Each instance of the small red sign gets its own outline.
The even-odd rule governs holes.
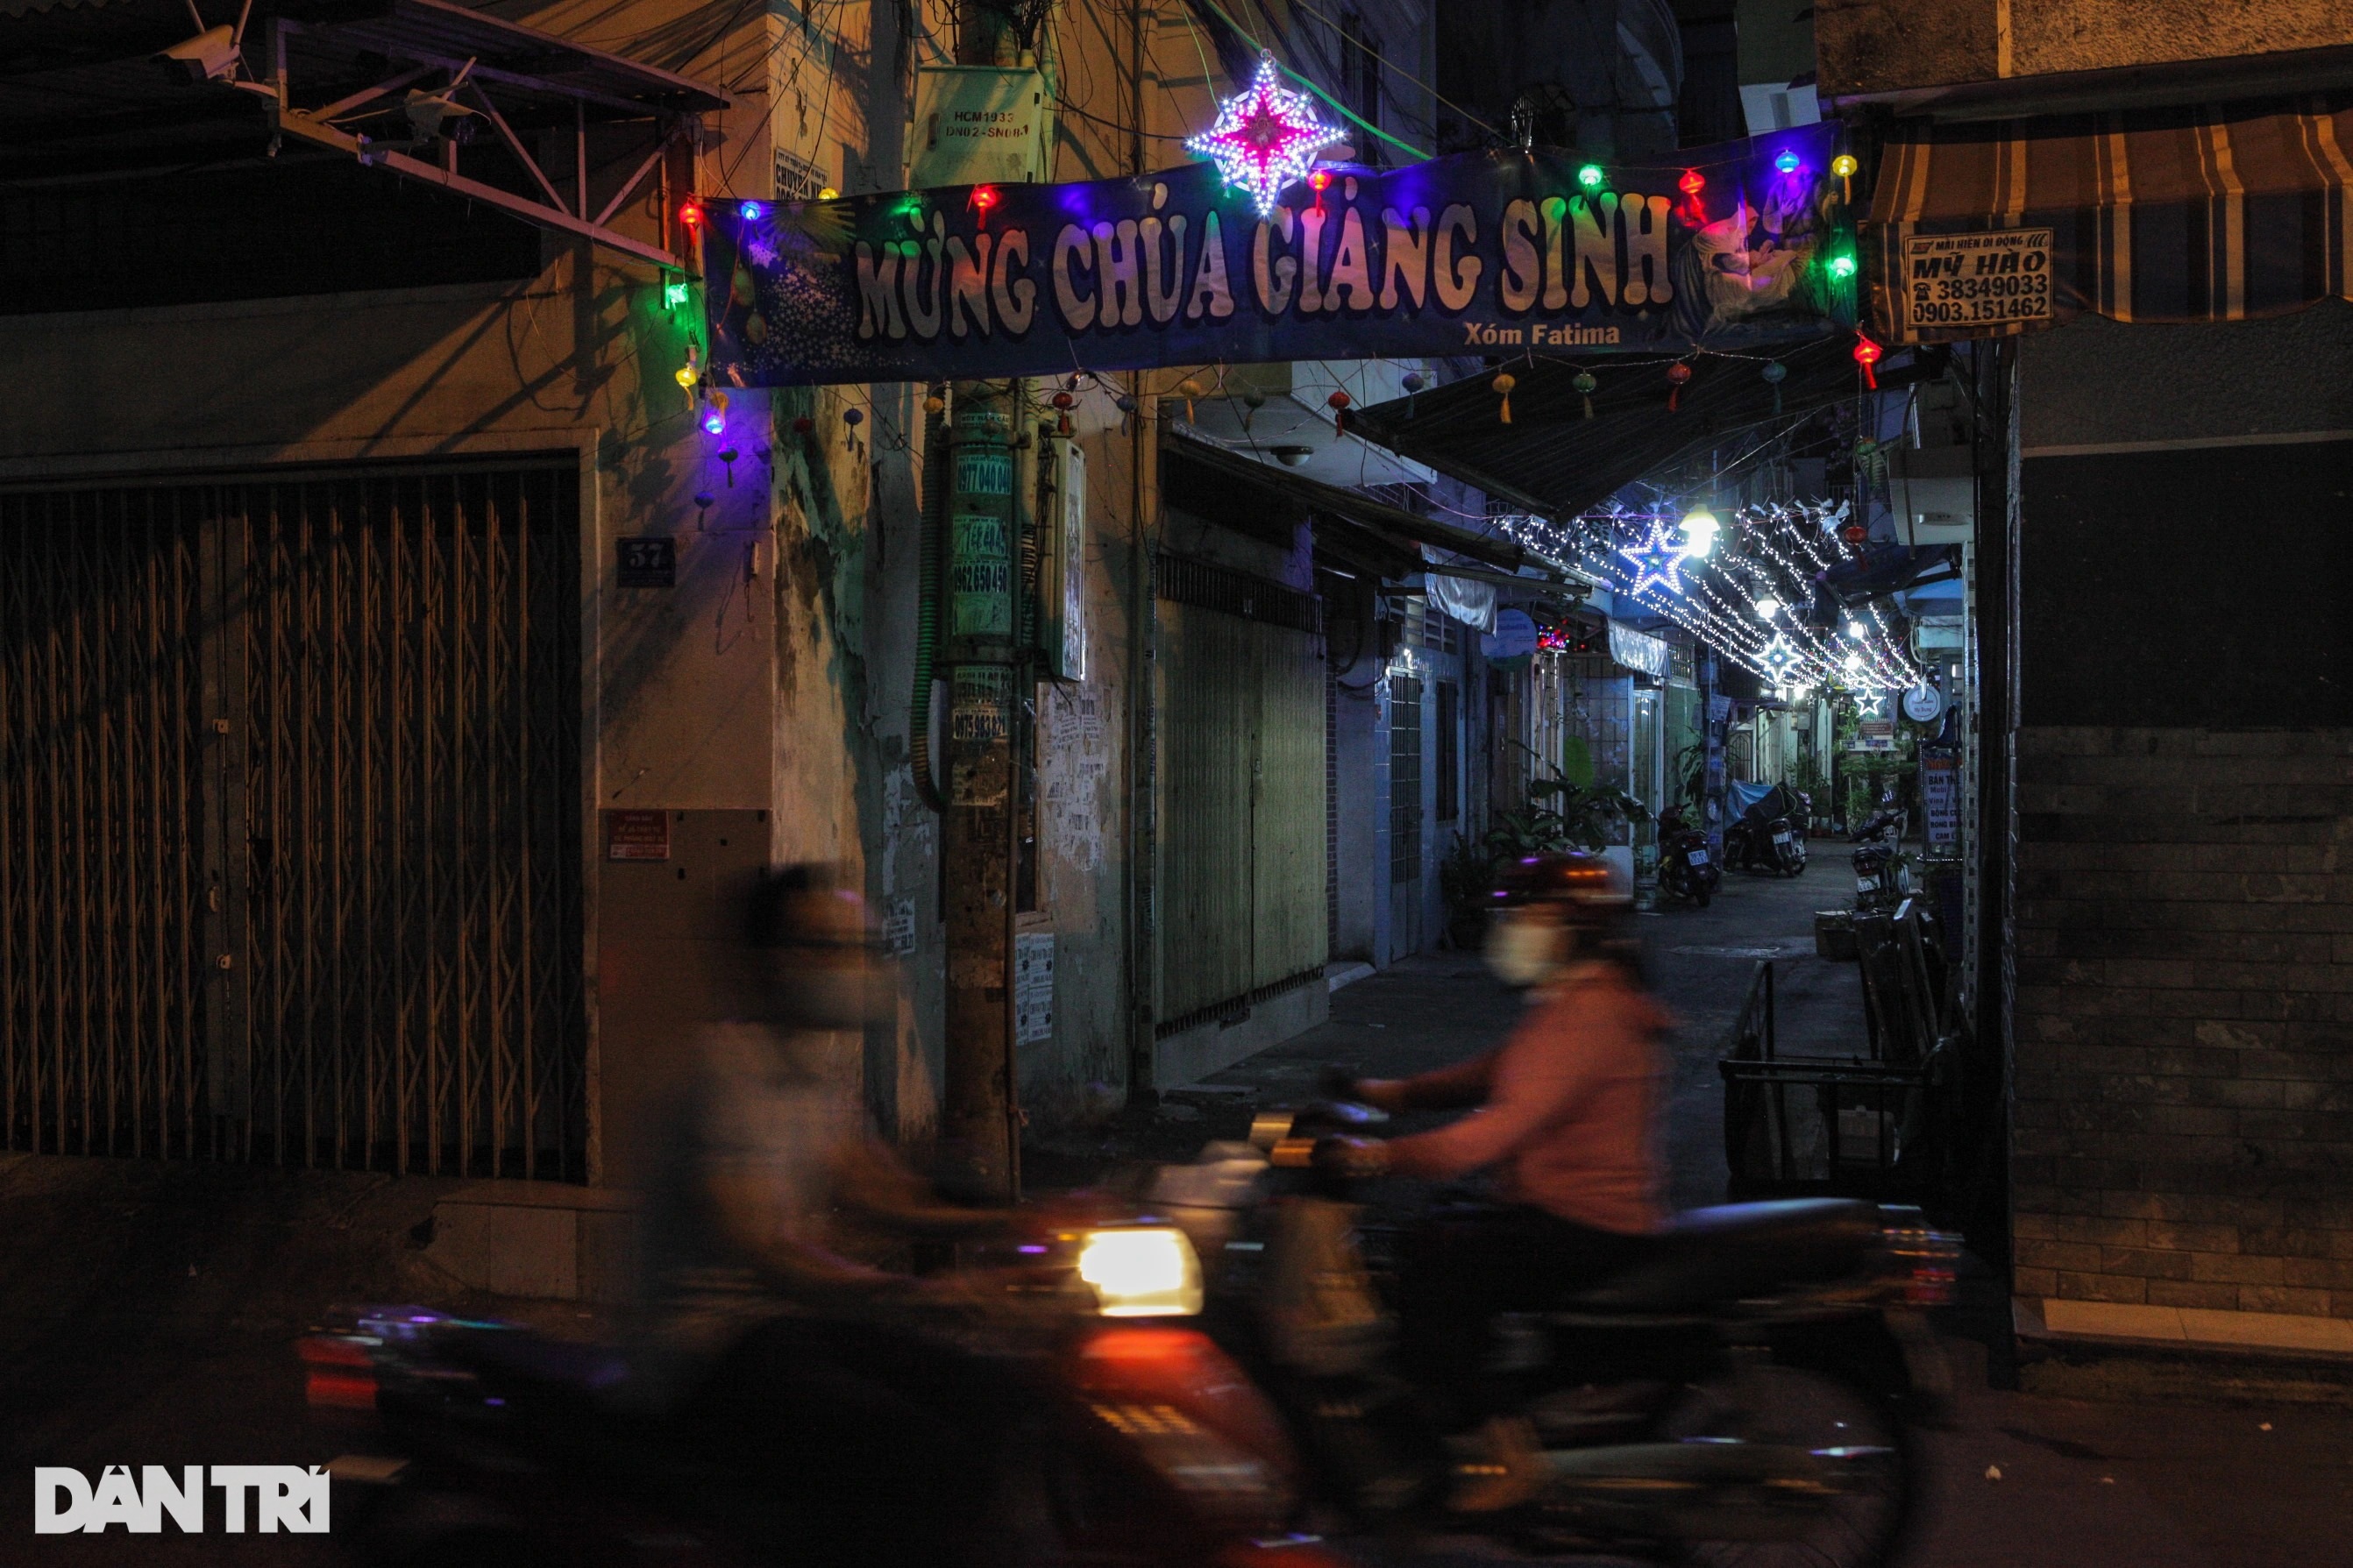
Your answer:
[[[613,861],[666,861],[670,858],[669,817],[665,811],[633,809],[607,812],[607,859]]]

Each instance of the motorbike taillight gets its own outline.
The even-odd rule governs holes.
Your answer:
[[[366,1346],[344,1336],[319,1335],[301,1339],[297,1348],[306,1369],[305,1400],[312,1407],[353,1410],[375,1410],[378,1388],[375,1363]]]
[[[1883,1230],[1883,1247],[1889,1260],[1890,1283],[1900,1292],[1905,1307],[1928,1308],[1949,1305],[1956,1296],[1957,1266],[1962,1246],[1960,1237],[1931,1229],[1924,1224],[1897,1223],[1885,1226]]]

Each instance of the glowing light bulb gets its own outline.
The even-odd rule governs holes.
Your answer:
[[[756,201],[745,201],[739,205],[739,213],[742,219],[747,222],[757,222],[764,215],[765,209],[762,204]]]
[[[1798,154],[1791,151],[1785,151],[1774,159],[1774,166],[1778,172],[1785,175],[1792,174],[1798,172],[1802,165]]]
[[[1778,599],[1768,596],[1755,601],[1755,608],[1760,616],[1769,618],[1778,614],[1781,606]]]
[[[820,188],[817,194],[817,199],[823,201],[830,201],[838,199],[839,193],[834,187],[825,186]]]
[[[1843,179],[1852,177],[1859,169],[1859,163],[1852,154],[1841,153],[1834,158],[1831,166],[1833,174]]]
[[[709,434],[716,436],[724,431],[725,420],[723,413],[714,407],[704,415],[702,421],[702,427]]]
[[[1686,540],[1686,553],[1703,558],[1710,554],[1720,523],[1714,514],[1703,506],[1688,512],[1682,521],[1681,529]]]
[[[984,216],[1000,203],[1001,195],[997,189],[992,184],[982,184],[973,188],[969,197],[970,204]]]
[[[697,380],[697,373],[691,364],[681,366],[674,374],[674,380],[682,387],[691,387]]]
[[[1696,197],[1706,185],[1705,178],[1695,169],[1687,169],[1678,182],[1679,188],[1690,196]]]
[[[1599,191],[1604,184],[1606,175],[1599,164],[1588,163],[1580,167],[1577,175],[1577,184],[1588,192]]]
[[[698,226],[703,222],[704,214],[701,204],[693,198],[689,198],[681,205],[678,215],[681,223],[691,227]]]
[[[687,304],[690,285],[683,279],[672,279],[665,282],[663,291],[665,308],[676,309]]]
[[[1843,279],[1852,278],[1857,270],[1857,260],[1851,253],[1840,252],[1832,256],[1828,262],[1828,269],[1833,278]]]
[[[1866,629],[1861,622],[1856,620],[1850,620],[1845,626],[1848,637],[1860,640],[1866,635]]]

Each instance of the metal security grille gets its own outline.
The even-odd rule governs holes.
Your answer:
[[[1208,563],[1162,556],[1155,572],[1160,618],[1158,669],[1162,762],[1159,773],[1158,953],[1155,967],[1155,1037],[1165,1038],[1209,1021],[1236,1022],[1260,1003],[1320,980],[1328,956],[1325,674],[1317,637],[1320,601],[1282,584]]]
[[[292,478],[0,496],[0,535],[14,563],[0,642],[0,1135],[14,1147],[65,1152],[172,1153],[336,1166],[578,1178],[586,1170],[582,953],[577,468],[510,468]]]
[[[1422,794],[1422,680],[1409,676],[1390,676],[1389,777],[1391,875],[1392,885],[1416,881],[1420,876]]]

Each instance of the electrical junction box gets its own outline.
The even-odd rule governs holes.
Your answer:
[[[1889,497],[1899,536],[1907,545],[1926,546],[1971,542],[1975,529],[1975,475],[1973,448],[1961,445],[1916,447],[1897,447],[1887,449]]]
[[[1057,679],[1077,681],[1087,676],[1086,637],[1086,477],[1084,451],[1074,439],[1050,437],[1041,443],[1040,550],[1039,638],[1047,673]]]
[[[913,118],[909,141],[910,188],[1039,182],[1047,177],[1050,125],[1044,75],[1039,69],[971,66],[930,66],[916,72]]]

